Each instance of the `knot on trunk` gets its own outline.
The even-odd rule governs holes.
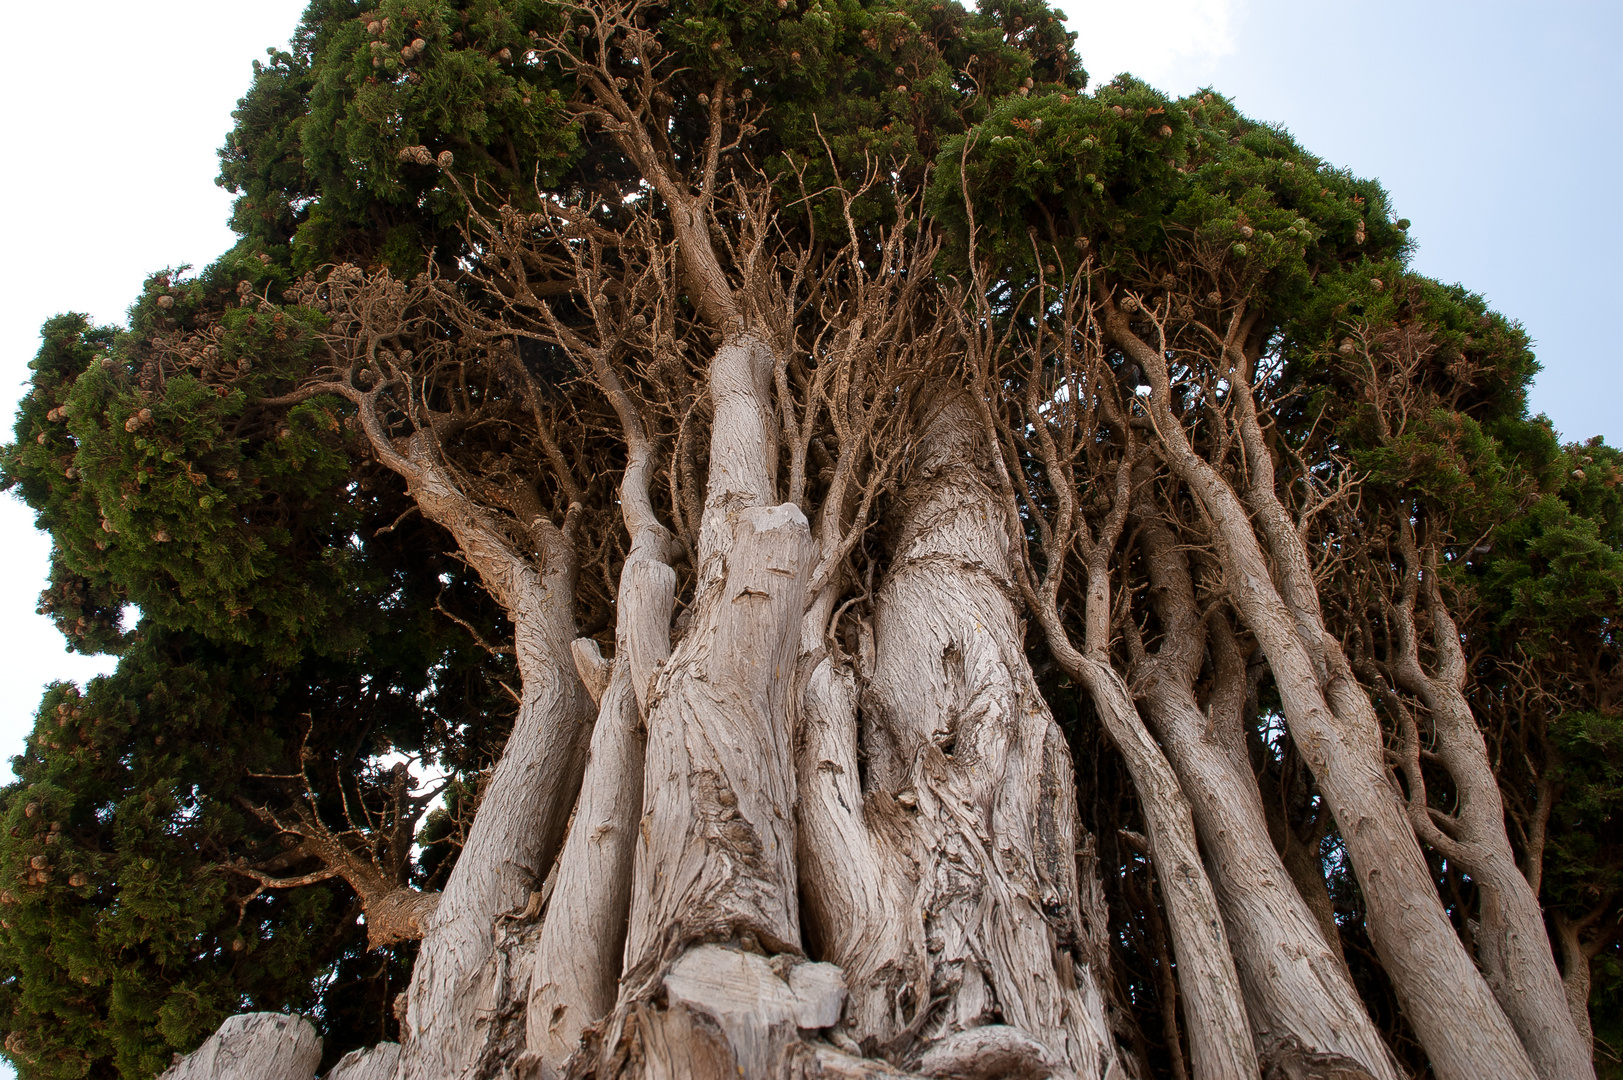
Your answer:
[[[924,1076],[941,1080],[1040,1080],[1068,1073],[1064,1062],[1045,1045],[1024,1032],[1008,1025],[986,1025],[948,1035],[925,1051],[918,1063],[918,1071]]]
[[[421,939],[424,935],[428,921],[438,907],[441,894],[437,892],[426,893],[408,888],[398,888],[364,904],[369,948],[375,949],[402,941]]]
[[[1316,1051],[1306,1046],[1293,1034],[1270,1040],[1262,1055],[1262,1080],[1375,1080],[1371,1073],[1355,1060],[1337,1053]]]

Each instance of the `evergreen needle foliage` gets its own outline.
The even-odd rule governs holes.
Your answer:
[[[887,271],[969,312],[931,379],[965,379],[977,332],[1036,360],[982,369],[1027,547],[1044,566],[1063,481],[1088,520],[1107,520],[1116,483],[1100,461],[1109,423],[1079,442],[1065,481],[1037,445],[1043,412],[998,411],[1071,363],[1055,335],[1088,338],[1122,389],[1122,431],[1153,432],[1152,395],[1168,395],[1195,438],[1219,445],[1235,385],[1187,366],[1159,384],[1105,331],[1105,310],[1168,357],[1247,353],[1280,495],[1314,557],[1322,615],[1382,722],[1393,781],[1424,815],[1447,822],[1460,796],[1399,673],[1401,597],[1433,588],[1455,621],[1468,672],[1464,692],[1492,764],[1515,857],[1536,889],[1564,975],[1586,964],[1599,1069],[1616,1077],[1623,1040],[1623,667],[1623,457],[1599,440],[1566,444],[1525,402],[1538,366],[1523,328],[1470,292],[1413,273],[1408,229],[1379,185],[1322,160],[1210,90],[1177,101],[1128,76],[1090,90],[1062,15],[1037,0],[993,0],[974,12],[951,0],[683,0],[639,9],[632,45],[596,35],[590,9],[538,0],[312,0],[290,47],[257,64],[220,158],[238,244],[205,270],[165,269],[146,280],[121,328],[65,313],[47,322],[0,474],[54,543],[45,611],[76,650],[119,656],[113,676],[48,689],[0,804],[0,1020],[5,1054],[24,1078],[152,1077],[242,1010],[296,1011],[312,1017],[326,1039],[324,1060],[401,1035],[395,997],[407,987],[418,942],[382,929],[380,897],[439,890],[456,862],[527,687],[510,606],[387,458],[431,431],[438,461],[515,547],[540,551],[545,528],[573,530],[577,630],[614,650],[618,580],[634,539],[621,524],[620,476],[633,452],[575,343],[613,325],[614,348],[648,353],[631,393],[661,417],[658,509],[694,550],[703,392],[684,389],[720,339],[685,277],[669,310],[634,292],[630,237],[669,200],[586,103],[608,100],[594,60],[616,48],[666,72],[645,101],[664,160],[690,180],[716,170],[745,192],[709,223],[724,272],[742,280],[749,207],[771,207],[783,281],[819,280],[828,327],[806,357],[854,335],[832,296],[885,260],[893,230],[930,249],[930,261]],[[1026,646],[1044,696],[1067,733],[1110,926],[1100,940],[1116,1047],[1153,1076],[1185,1069],[1164,888],[1148,854],[1142,796],[1091,702],[1034,627]],[[1427,1055],[1382,964],[1344,837],[1286,725],[1280,689],[1236,619],[1250,662],[1244,746],[1276,848],[1310,851],[1302,894],[1328,914],[1337,953],[1395,1060],[1420,1075]],[[1120,611],[1102,655],[1126,672],[1160,644],[1159,599],[1131,539],[1113,570]],[[846,601],[871,606],[911,473],[873,464],[873,528],[847,551]],[[1483,893],[1442,836],[1425,851],[1437,891],[1466,948],[1475,950]],[[1187,490],[1154,488],[1196,559],[1202,604],[1222,613],[1218,546]],[[1086,585],[1056,588],[1058,620],[1082,640]],[[807,489],[822,497],[836,470],[828,449],[811,439]],[[567,273],[545,251],[565,234],[582,261]],[[680,608],[703,569],[677,560]],[[861,656],[860,605],[837,639]],[[388,388],[376,431],[358,400]],[[915,372],[871,396],[914,394]],[[549,324],[519,285],[562,312]],[[805,399],[809,366],[781,385]]]

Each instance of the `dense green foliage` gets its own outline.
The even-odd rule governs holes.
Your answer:
[[[237,860],[287,876],[319,869],[310,860],[278,863],[278,834],[256,810],[288,815],[304,804],[337,829],[349,798],[386,802],[394,754],[414,756],[453,779],[449,809],[427,820],[408,882],[431,886],[447,872],[478,781],[511,721],[511,656],[483,648],[507,629],[440,531],[415,517],[397,480],[373,461],[340,399],[282,400],[320,364],[329,313],[294,301],[296,280],[342,261],[407,279],[431,264],[450,277],[479,254],[464,228],[469,210],[532,206],[552,193],[602,192],[604,215],[638,182],[610,140],[569,118],[578,91],[546,51],[544,35],[574,25],[580,50],[593,47],[579,11],[534,0],[313,0],[290,47],[256,68],[220,158],[240,244],[198,275],[169,271],[148,279],[122,330],[70,315],[50,321],[0,469],[55,544],[46,609],[76,649],[120,653],[119,672],[86,688],[51,687],[0,814],[0,1021],[7,1054],[26,1077],[149,1076],[242,1007],[306,1010],[321,1021],[331,1057],[394,1032],[391,1002],[410,966],[410,947],[368,953],[355,895],[338,880],[260,892]],[[1522,330],[1467,292],[1411,273],[1406,229],[1378,185],[1331,166],[1211,92],[1175,101],[1126,76],[1091,93],[1060,16],[1037,0],[999,1],[973,13],[945,0],[681,0],[648,14],[673,76],[659,105],[676,159],[695,156],[717,91],[753,124],[730,157],[737,176],[765,175],[808,242],[838,223],[810,193],[877,171],[926,204],[945,237],[943,281],[983,274],[1006,321],[1042,319],[1031,290],[1093,263],[1100,285],[1162,305],[1173,349],[1184,324],[1246,298],[1270,360],[1271,436],[1326,483],[1354,475],[1365,491],[1357,532],[1329,524],[1323,537],[1384,566],[1405,521],[1434,549],[1473,664],[1473,703],[1500,770],[1514,842],[1528,850],[1542,799],[1550,802],[1542,894],[1553,915],[1577,921],[1623,892],[1617,816],[1623,797],[1623,711],[1616,626],[1623,615],[1623,460],[1599,441],[1566,447],[1524,404],[1537,365]],[[1147,859],[1117,844],[1117,828],[1136,828],[1131,784],[1068,685],[1044,685],[1072,736],[1118,935],[1118,977],[1143,1058],[1162,1063],[1156,902]],[[1274,703],[1262,685],[1251,716],[1258,773],[1284,795],[1291,826],[1317,830],[1354,974],[1402,1054],[1403,1024],[1361,935],[1358,896],[1304,769],[1269,726]],[[1615,939],[1595,961],[1594,1012],[1602,1038],[1622,1037],[1623,971]],[[1349,637],[1370,621],[1369,595],[1347,575],[1327,586],[1326,609]],[[1456,869],[1434,865],[1462,927],[1475,901]],[[877,197],[858,206],[873,221],[893,211]]]
[[[59,685],[47,693],[25,754],[12,762],[19,780],[0,793],[8,833],[0,836],[5,881],[0,946],[8,1051],[29,1076],[150,1075],[244,1006],[302,1009],[322,1018],[331,1053],[376,1041],[393,1029],[391,1003],[409,969],[410,947],[369,955],[354,896],[340,881],[266,892],[231,866],[239,860],[285,877],[320,869],[303,853],[287,855],[255,807],[287,816],[310,795],[334,824],[343,821],[343,795],[378,804],[392,779],[381,755],[404,753],[471,783],[499,745],[512,711],[500,684],[512,663],[489,655],[435,609],[439,605],[487,623],[495,618],[459,563],[436,555],[449,541],[415,519],[389,530],[408,504],[352,451],[333,403],[315,399],[271,414],[257,404],[298,377],[309,356],[302,332],[319,314],[222,307],[214,284],[233,268],[224,264],[188,283],[160,274],[132,312],[132,331],[91,329],[79,315],[51,320],[5,461],[6,474],[55,539],[52,584],[42,602],[78,649],[120,651],[119,671],[83,690]],[[184,356],[172,352],[177,324],[203,321],[213,327],[213,350]],[[454,862],[454,847],[430,845],[414,876],[429,885]],[[141,614],[136,628],[121,625],[129,603]],[[442,819],[437,835],[454,840],[454,823]]]

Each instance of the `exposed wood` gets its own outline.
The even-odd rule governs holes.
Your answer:
[[[275,1013],[248,1013],[231,1016],[196,1050],[162,1073],[161,1080],[313,1080],[321,1055],[322,1041],[309,1021],[299,1017]]]
[[[1397,992],[1441,1080],[1464,1080],[1489,1075],[1528,1080],[1536,1076],[1522,1044],[1449,923],[1395,789],[1386,776],[1380,727],[1365,690],[1359,686],[1311,608],[1317,604],[1295,589],[1296,608],[1289,608],[1275,584],[1263,546],[1243,501],[1218,471],[1191,448],[1181,420],[1169,410],[1170,386],[1165,357],[1135,334],[1125,313],[1112,309],[1105,320],[1111,337],[1141,366],[1150,385],[1149,414],[1169,465],[1196,495],[1210,519],[1236,607],[1267,655],[1291,731],[1336,817],[1368,907],[1371,936]],[[1304,563],[1294,528],[1268,551],[1281,562]]]

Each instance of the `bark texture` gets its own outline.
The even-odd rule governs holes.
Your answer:
[[[393,1043],[382,1043],[375,1046],[353,1051],[341,1058],[322,1080],[394,1080],[400,1063],[400,1045]]]
[[[1258,790],[1258,681],[1267,667],[1289,732],[1345,842],[1377,954],[1439,1080],[1592,1078],[1583,1010],[1589,944],[1563,923],[1563,988],[1532,885],[1515,862],[1485,744],[1468,707],[1460,637],[1407,521],[1406,581],[1385,608],[1393,647],[1357,652],[1320,606],[1312,534],[1273,472],[1276,449],[1248,382],[1259,360],[1243,301],[1202,289],[1207,307],[1234,309],[1227,341],[1170,346],[1164,321],[1084,255],[1067,285],[1047,281],[1072,255],[1055,245],[1024,300],[987,280],[965,191],[974,296],[954,295],[934,272],[940,243],[901,193],[892,232],[852,208],[886,181],[811,197],[843,208],[848,239],[777,220],[768,188],[723,163],[753,132],[761,110],[719,78],[678,133],[658,33],[638,0],[570,7],[565,32],[529,37],[572,85],[571,116],[641,182],[621,203],[471,212],[469,289],[425,274],[409,288],[385,275],[331,372],[300,392],[346,397],[373,453],[455,545],[514,625],[520,710],[443,893],[423,896],[330,843],[319,856],[361,894],[374,945],[422,937],[401,1017],[402,1041],[346,1056],[331,1075],[346,1080],[899,1077],[1137,1080],[1144,1070],[1114,1039],[1146,1046],[1109,968],[1115,948],[1154,969],[1131,993],[1158,1000],[1163,1049],[1178,1080],[1398,1080],[1402,1070],[1367,1011],[1344,958],[1320,859]],[[1084,690],[1076,712],[1112,743],[1096,806],[1118,799],[1129,857],[1111,867],[1135,924],[1109,927],[1081,814],[1071,747],[1040,690],[1025,618],[1043,631],[1043,676]],[[230,1023],[174,1077],[210,1075],[251,1042],[270,1077],[305,1077],[303,1028],[252,1016]],[[1472,956],[1439,896],[1422,843],[1466,870],[1482,897]],[[1445,816],[1425,798],[1420,730],[1436,733],[1427,768],[1454,780],[1460,805]],[[432,366],[412,368],[401,311],[413,303]],[[329,298],[366,276],[352,267],[332,272]],[[590,446],[564,446],[553,407]],[[478,388],[466,371],[488,361],[494,377]],[[545,352],[545,379],[515,338]],[[1393,750],[1387,710],[1403,714]],[[498,460],[506,480],[474,474]]]
[[[792,688],[806,588],[815,550],[805,516],[792,504],[775,505],[777,428],[770,402],[773,352],[755,333],[737,333],[723,343],[710,367],[714,412],[709,478],[696,555],[699,579],[686,633],[648,689],[648,735],[643,808],[635,855],[624,975],[600,1070],[641,1075],[772,1075],[793,1033],[765,1011],[745,1015],[729,1002],[727,982],[706,973],[762,951],[793,956],[801,951],[795,868]],[[665,1008],[649,1009],[651,998],[663,988]]]
[[[928,421],[885,584],[877,597],[870,672],[860,700],[868,772],[859,795],[851,766],[854,747],[837,735],[849,706],[848,676],[822,666],[813,677],[812,696],[826,712],[808,711],[808,748],[830,753],[802,766],[826,778],[820,802],[808,801],[830,839],[851,837],[843,849],[828,845],[835,865],[807,878],[819,906],[818,931],[854,988],[850,1035],[865,1049],[897,1052],[952,1040],[957,1057],[968,1053],[967,1033],[997,1024],[1024,1034],[996,1052],[1035,1071],[1043,1060],[1085,1077],[1114,1075],[1117,1065],[1105,1025],[1103,1001],[1084,948],[1075,855],[1079,838],[1069,752],[1029,673],[1013,600],[1002,514],[980,471],[987,457],[978,422],[965,400],[955,399]],[[849,890],[843,911],[823,887],[840,877],[865,883]]]
[[[513,730],[481,795],[478,815],[423,936],[407,1000],[401,1063],[402,1078],[459,1078],[479,1062],[497,1017],[509,1008],[512,994],[505,958],[495,946],[494,924],[498,914],[523,909],[555,857],[578,789],[591,727],[590,700],[572,661],[575,556],[565,536],[543,518],[533,524],[540,556],[534,562],[520,555],[508,540],[451,481],[427,432],[414,436],[401,456],[377,426],[377,417],[363,408],[379,456],[406,479],[407,488],[426,515],[447,528],[513,621],[523,697]]]
[[[1195,699],[1194,683],[1207,656],[1208,634],[1198,610],[1190,561],[1142,487],[1135,498],[1135,513],[1147,570],[1161,623],[1162,642],[1155,654],[1141,657],[1134,676],[1151,726],[1166,749],[1202,839],[1257,1043],[1265,1065],[1290,1047],[1341,1055],[1378,1080],[1398,1080],[1389,1054],[1349,978],[1343,960],[1328,946],[1318,921],[1296,889],[1269,836],[1263,808],[1246,753],[1240,718],[1245,702],[1245,665],[1229,636],[1210,641],[1214,681],[1204,711]]]
[[[1479,890],[1479,915],[1475,938],[1477,956],[1498,1001],[1519,1035],[1539,1076],[1545,1079],[1594,1076],[1588,1033],[1572,1017],[1536,892],[1522,872],[1506,832],[1503,802],[1483,737],[1463,693],[1468,673],[1457,626],[1438,593],[1435,564],[1423,566],[1410,529],[1402,530],[1407,575],[1401,597],[1388,611],[1398,640],[1391,666],[1398,685],[1419,699],[1432,723],[1434,757],[1455,782],[1458,798],[1446,833],[1433,819],[1418,764],[1419,732],[1412,732],[1410,816],[1418,835],[1469,874]],[[1432,670],[1421,664],[1417,604],[1429,619]]]
[[[1530,1079],[1535,1075],[1525,1050],[1446,916],[1396,791],[1384,772],[1381,730],[1365,690],[1355,681],[1338,644],[1325,630],[1299,535],[1265,511],[1257,514],[1282,582],[1277,585],[1246,505],[1219,472],[1192,450],[1180,419],[1167,407],[1171,389],[1165,357],[1134,334],[1126,316],[1118,310],[1109,316],[1110,333],[1145,371],[1150,387],[1150,414],[1171,467],[1196,495],[1210,519],[1237,609],[1267,656],[1292,734],[1334,813],[1367,904],[1370,934],[1408,1015],[1442,1080],[1458,1080],[1489,1075]]]
[[[303,1018],[273,1013],[247,1013],[230,1017],[196,1051],[182,1059],[162,1074],[162,1080],[313,1080],[321,1055],[322,1041],[312,1025]]]

